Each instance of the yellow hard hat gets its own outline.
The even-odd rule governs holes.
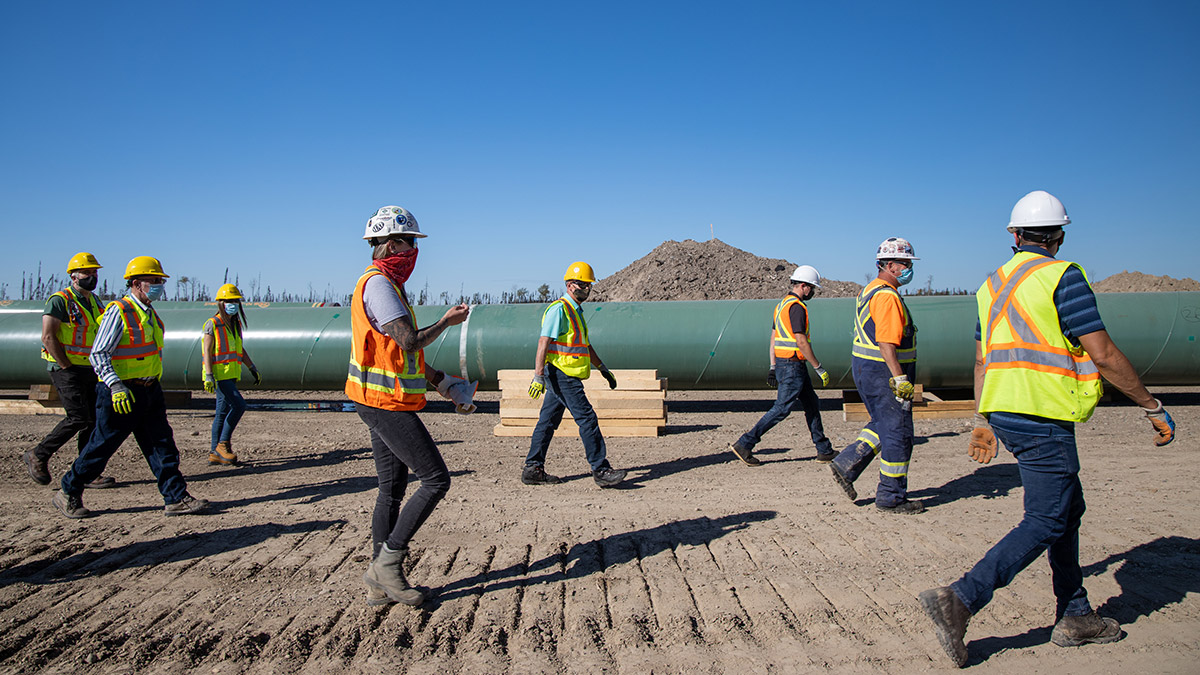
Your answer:
[[[576,280],[587,283],[595,283],[594,271],[591,266],[586,262],[578,261],[570,265],[564,275],[564,281]]]
[[[149,256],[139,256],[132,259],[127,265],[124,278],[129,279],[136,276],[148,275],[170,278],[163,270],[160,261],[156,258]]]
[[[221,286],[218,291],[215,298],[217,300],[242,300],[243,297],[238,288],[233,284],[228,283]]]
[[[102,268],[94,255],[88,252],[79,252],[72,257],[68,263],[67,271],[72,272],[77,270],[94,269],[98,269]]]

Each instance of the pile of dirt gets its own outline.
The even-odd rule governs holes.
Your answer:
[[[1169,276],[1159,276],[1149,275],[1138,272],[1123,271],[1093,284],[1094,290],[1098,292],[1161,292],[1184,291],[1200,291],[1200,282],[1190,278],[1176,279]]]
[[[763,258],[733,247],[715,238],[705,242],[690,240],[665,242],[646,255],[619,271],[597,282],[590,300],[616,302],[751,299],[776,299],[785,294],[789,287],[789,279],[797,264],[784,259]],[[852,282],[822,279],[822,287],[816,297],[854,297],[862,289],[862,285]]]

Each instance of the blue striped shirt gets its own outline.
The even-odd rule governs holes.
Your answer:
[[[106,310],[100,321],[89,358],[97,377],[111,387],[121,380],[112,364],[112,357],[124,333],[124,322],[122,318],[122,313],[118,310],[110,311]],[[153,315],[153,311],[147,304],[142,303],[131,292],[128,297],[139,307],[148,314]]]
[[[1053,297],[1063,335],[1074,345],[1079,346],[1078,337],[1106,329],[1099,314],[1095,296],[1080,268],[1073,265],[1066,270],[1056,287]],[[1043,247],[1027,245],[1018,248],[1018,251],[1034,253],[1053,258]],[[976,341],[982,341],[981,327],[977,318],[975,333]]]

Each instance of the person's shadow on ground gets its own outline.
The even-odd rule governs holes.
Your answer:
[[[1018,466],[1015,462],[984,464],[971,473],[952,480],[940,486],[911,491],[908,496],[913,499],[922,499],[927,508],[950,503],[957,500],[979,496],[985,499],[993,499],[1007,496],[1013,489],[1021,485]]]

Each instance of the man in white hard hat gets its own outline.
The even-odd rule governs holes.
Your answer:
[[[819,404],[806,364],[811,364],[823,387],[829,384],[829,375],[820,365],[809,340],[810,328],[809,315],[805,301],[810,300],[820,287],[818,271],[813,266],[801,265],[791,276],[790,292],[775,307],[769,352],[771,366],[767,378],[768,385],[778,390],[775,404],[752,428],[727,448],[746,465],[757,466],[762,463],[753,455],[753,449],[767,432],[785,419],[798,404],[802,405],[811,438],[817,451],[816,461],[825,463],[830,462],[836,455],[830,442],[824,433]]]
[[[852,352],[852,373],[856,388],[871,418],[856,440],[841,452],[830,464],[834,480],[852,501],[858,498],[853,483],[872,462],[877,453],[880,457],[880,475],[875,497],[876,508],[881,511],[898,514],[916,514],[924,511],[923,503],[907,499],[907,478],[913,446],[913,425],[911,403],[915,390],[916,346],[916,324],[897,288],[911,282],[916,255],[913,246],[905,239],[891,236],[879,245],[876,256],[877,278],[868,284],[858,296]]]
[[[1057,605],[1051,641],[1060,646],[1112,642],[1123,636],[1116,620],[1099,616],[1089,605],[1079,562],[1079,531],[1084,508],[1074,424],[1088,421],[1102,392],[1101,375],[1142,408],[1153,428],[1156,446],[1171,443],[1176,429],[1171,417],[1148,391],[1123,353],[1114,345],[1101,320],[1094,294],[1080,265],[1056,259],[1070,220],[1060,200],[1044,191],[1034,191],[1022,198],[1014,207],[1008,228],[1014,237],[1014,257],[993,273],[977,291],[975,389],[978,411],[969,446],[970,457],[987,464],[997,452],[997,437],[1016,458],[1024,491],[1024,518],[967,573],[949,586],[923,591],[919,597],[948,656],[961,668],[969,658],[964,640],[968,620],[991,601],[994,590],[1006,586],[1017,574],[1047,551]]]

